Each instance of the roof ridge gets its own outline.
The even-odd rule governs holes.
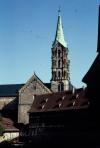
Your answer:
[[[4,86],[11,85],[25,85],[25,83],[20,84],[16,83],[17,84],[0,84],[0,86]]]

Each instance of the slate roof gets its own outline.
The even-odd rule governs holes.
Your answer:
[[[51,89],[51,83],[42,83],[49,89]]]
[[[19,89],[25,84],[9,84],[7,85],[0,85],[0,97],[7,96],[14,96],[18,95],[18,93]]]
[[[75,92],[71,91],[58,92],[49,94],[40,95],[36,95],[34,101],[30,110],[29,113],[40,112],[56,111],[63,110],[72,109],[87,108],[89,105],[88,98],[86,96],[86,89],[80,88],[82,89],[76,89]]]
[[[13,96],[17,96],[18,95],[18,91],[26,84],[8,84],[6,85],[0,85],[0,97],[6,97]],[[43,83],[49,90],[51,88],[51,84],[49,83]]]
[[[98,54],[96,58],[88,71],[85,76],[84,76],[82,81],[88,84],[94,84],[100,81],[100,54]]]

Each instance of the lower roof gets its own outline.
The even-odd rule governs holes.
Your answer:
[[[19,129],[18,129],[14,126],[14,122],[9,118],[2,117],[2,123],[4,128],[6,132],[9,131],[15,131],[13,132],[17,131],[18,133]]]
[[[0,97],[8,97],[17,96],[18,95],[18,91],[26,84],[7,84],[3,85],[0,85]],[[50,89],[51,86],[50,83],[44,83],[45,86]]]
[[[14,96],[18,95],[18,92],[24,84],[9,84],[5,85],[0,85],[0,97],[5,96]]]
[[[80,109],[87,108],[89,106],[89,102],[87,97],[86,96],[86,91],[88,90],[81,88],[80,89],[76,89],[73,93],[73,91],[66,91],[53,93],[40,95],[36,95],[30,110],[29,113],[43,112],[56,111],[67,110],[72,109],[70,110],[75,109]]]

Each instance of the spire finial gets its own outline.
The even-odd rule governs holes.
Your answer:
[[[61,43],[64,47],[67,47],[66,40],[65,42],[64,36],[62,23],[61,18],[60,11],[61,13],[61,7],[59,7],[58,12],[58,16],[57,27],[56,32],[55,39],[52,46],[54,46],[56,43],[57,42]]]
[[[58,17],[60,15],[61,11],[61,6],[59,6],[58,13]]]

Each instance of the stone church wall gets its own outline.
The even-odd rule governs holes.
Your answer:
[[[28,112],[34,100],[34,95],[37,94],[43,94],[52,92],[45,86],[45,85],[41,83],[42,82],[36,79],[33,79],[28,85],[27,82],[25,86],[24,84],[24,86],[19,92],[19,97],[18,112],[18,122],[21,123],[27,124],[29,121],[29,119]]]
[[[0,110],[1,110],[6,106],[12,102],[17,98],[15,97],[0,97]]]

